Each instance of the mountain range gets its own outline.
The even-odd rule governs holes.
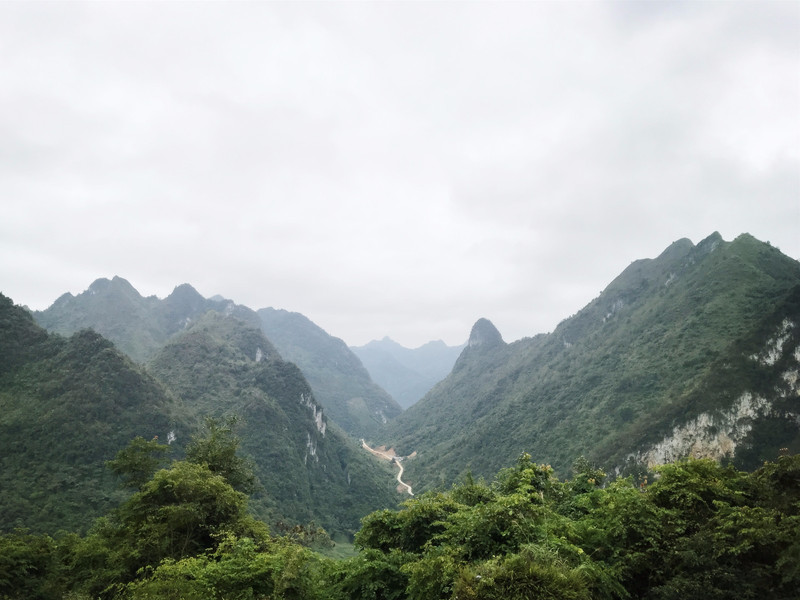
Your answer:
[[[370,511],[397,502],[385,471],[361,451],[354,441],[329,420],[299,368],[294,364],[283,359],[261,330],[245,322],[211,310],[171,340],[147,363],[147,370],[180,398],[193,415],[219,418],[234,415],[241,420],[238,432],[243,453],[252,460],[261,488],[250,500],[256,513],[269,523],[285,519],[292,523],[317,522],[331,532],[351,532],[357,529],[360,517]]]
[[[368,372],[356,356],[341,339],[333,337],[300,313],[265,308],[257,311],[262,329],[269,339],[275,344],[282,356],[298,365],[315,391],[315,395],[332,419],[349,433],[358,438],[371,438],[380,435],[386,423],[399,414],[402,410],[394,398],[372,380]]]
[[[166,440],[177,431],[184,437],[190,428],[177,398],[168,392],[140,366],[118,351],[111,342],[91,330],[83,330],[67,338],[48,333],[34,322],[29,313],[0,294],[0,464],[0,531],[24,526],[38,532],[62,529],[85,530],[93,518],[105,513],[124,498],[104,464],[136,436]]]
[[[356,445],[356,438],[395,449],[415,492],[445,487],[468,475],[489,478],[524,452],[565,476],[581,457],[615,475],[644,478],[652,466],[687,456],[710,457],[750,470],[781,454],[800,452],[800,263],[746,233],[727,243],[716,232],[696,245],[687,239],[678,240],[653,259],[635,260],[590,303],[550,332],[507,343],[489,319],[477,320],[463,349],[449,348],[439,341],[410,351],[387,339],[351,349],[300,314],[266,307],[255,311],[218,296],[206,299],[185,283],[166,298],[143,297],[123,278],[97,279],[82,295],[64,294],[47,310],[30,314],[3,297],[0,324],[0,446],[4,449],[0,482],[1,529],[20,525],[49,530],[59,521],[82,526],[119,500],[120,494],[101,465],[134,436],[172,438],[178,454],[205,417],[239,415],[242,446],[262,484],[252,500],[253,511],[269,521],[318,522],[332,531],[353,532],[364,513],[398,502],[389,463],[379,463]],[[427,387],[425,395],[404,412],[377,380],[408,404]]]
[[[371,378],[384,389],[405,409],[417,402],[436,384],[449,374],[465,345],[448,346],[441,340],[429,342],[417,348],[411,349],[402,346],[388,337],[384,337],[381,341],[374,340],[365,345],[350,348],[370,374]]]
[[[307,523],[313,521],[334,533],[353,533],[365,513],[397,503],[388,467],[368,457],[348,435],[328,420],[298,366],[283,359],[253,320],[234,317],[237,310],[209,311],[201,316],[176,315],[185,323],[157,351],[155,342],[171,321],[164,319],[153,323],[136,311],[129,322],[149,323],[146,336],[136,337],[150,359],[139,365],[94,330],[82,329],[68,337],[47,332],[34,322],[30,314],[4,296],[0,303],[0,462],[0,529],[27,527],[34,531],[85,530],[94,519],[125,498],[104,464],[135,437],[156,438],[170,442],[179,456],[205,417],[238,417],[241,446],[261,484],[251,500],[253,512],[269,522]],[[100,314],[107,317],[114,298],[138,299],[118,277],[116,282],[96,282],[84,297],[105,309]],[[115,335],[130,334],[134,327],[114,327],[113,317],[103,322]],[[157,315],[172,314],[150,299],[142,300]],[[179,287],[176,293],[191,300],[188,286]],[[124,304],[119,313],[125,314],[136,302]],[[183,306],[202,306],[191,301]]]
[[[311,385],[315,396],[332,418],[347,432],[358,438],[375,436],[386,421],[400,413],[402,409],[387,393],[373,382],[358,360],[342,341],[329,335],[302,315],[268,308],[256,311],[219,296],[207,300],[188,284],[178,285],[167,298],[143,297],[126,279],[116,276],[111,279],[101,278],[92,283],[87,290],[76,296],[66,293],[45,310],[32,313],[37,322],[50,332],[68,335],[85,328],[91,328],[110,340],[121,350],[138,362],[145,363],[170,339],[210,311],[236,318],[262,330],[282,356],[298,365]]]
[[[489,320],[478,320],[452,372],[422,399],[390,423],[386,440],[401,454],[417,453],[415,459],[407,461],[405,478],[419,490],[448,484],[466,473],[488,477],[525,451],[565,475],[580,455],[616,474],[643,473],[647,467],[692,455],[733,461],[737,466],[751,469],[783,452],[800,452],[800,401],[798,381],[800,365],[800,263],[746,234],[726,243],[717,232],[695,245],[686,238],[671,244],[658,258],[635,261],[582,310],[561,322],[554,331],[507,344]]]

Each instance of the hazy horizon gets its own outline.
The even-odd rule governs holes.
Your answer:
[[[679,238],[699,241],[718,230],[727,242],[746,232],[800,259],[800,28],[800,3],[767,2],[415,3],[154,3],[0,3],[0,182],[5,193],[0,231],[0,291],[18,303],[43,310],[64,292],[79,294],[98,278],[124,277],[143,295],[167,296],[178,284],[189,283],[207,298],[218,294],[254,309],[271,306],[301,313],[353,347],[387,336],[411,349],[437,338],[452,346],[463,343],[477,318],[489,318],[507,341],[546,332],[584,306],[634,260],[654,257]]]

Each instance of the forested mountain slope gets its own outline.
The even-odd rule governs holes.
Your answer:
[[[0,294],[0,531],[23,526],[34,531],[85,530],[97,516],[104,514],[124,497],[104,463],[137,436],[167,440],[170,433],[184,437],[188,435],[188,427],[175,400],[152,378],[99,334],[84,329],[68,338],[49,334],[35,323],[28,312]]]
[[[373,380],[387,391],[404,409],[410,407],[426,394],[434,385],[448,375],[464,346],[448,346],[441,340],[429,342],[417,348],[407,348],[386,337],[379,341],[374,340],[363,346],[351,348],[352,352],[359,358]]]
[[[487,477],[524,451],[565,473],[580,454],[607,468],[623,470],[689,455],[732,458],[736,464],[750,468],[776,456],[780,448],[800,451],[798,386],[800,326],[800,263],[746,234],[726,243],[717,233],[695,245],[685,239],[674,243],[657,258],[635,261],[580,312],[562,322],[553,332],[506,344],[488,320],[477,323],[451,374],[392,424],[388,440],[402,455],[417,450],[417,458],[406,463],[406,478],[418,489],[452,481],[466,469]]]
[[[381,434],[386,423],[400,413],[402,409],[388,393],[374,382],[359,360],[343,341],[328,334],[302,314],[270,308],[264,308],[257,311],[263,331],[286,359],[296,363],[302,370],[320,402],[334,421],[349,433],[357,437],[370,438]]]
[[[193,415],[219,417],[238,415],[242,420],[238,428],[243,455],[253,459],[255,472],[264,487],[253,496],[251,505],[262,518],[271,522],[283,519],[300,524],[314,520],[330,531],[355,532],[364,513],[396,504],[398,498],[385,467],[373,460],[328,420],[299,368],[292,363],[284,361],[260,330],[242,321],[212,311],[172,339],[148,364],[149,371],[181,398]]]
[[[330,336],[303,315],[265,308],[258,312],[218,296],[206,300],[189,284],[179,285],[167,298],[144,297],[126,280],[116,276],[111,279],[98,279],[84,292],[76,296],[64,294],[45,310],[32,313],[38,323],[52,332],[68,335],[84,328],[91,328],[110,340],[120,349],[138,362],[145,363],[174,336],[185,330],[209,311],[235,317],[263,330],[284,358],[297,364],[311,385],[318,402],[324,406],[328,415],[348,433],[356,437],[371,436],[382,430],[385,422],[403,410],[386,392],[373,382],[359,361],[341,340]]]
[[[397,503],[389,468],[372,459],[327,419],[302,374],[294,364],[283,361],[258,327],[211,310],[172,338],[148,363],[145,369],[117,350],[112,343],[93,331],[84,329],[68,338],[49,334],[34,322],[30,314],[4,297],[0,300],[0,531],[22,526],[36,531],[83,530],[126,497],[104,464],[136,436],[171,442],[178,456],[205,417],[238,416],[242,453],[251,460],[261,484],[250,507],[268,522],[308,523],[312,520],[333,532],[354,533],[362,515]]]

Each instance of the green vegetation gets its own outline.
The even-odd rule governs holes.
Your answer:
[[[119,488],[104,462],[135,438],[133,445],[109,464],[113,473],[122,474],[128,490],[138,491],[171,454],[208,465],[214,474],[240,473],[241,479],[229,481],[237,491],[254,492],[250,510],[272,525],[284,522],[290,528],[315,522],[329,532],[352,537],[365,513],[398,503],[388,466],[373,460],[326,418],[298,367],[283,360],[257,327],[212,311],[172,338],[143,369],[116,350],[108,340],[87,329],[66,338],[44,332],[25,311],[3,296],[0,300],[0,482],[0,532],[22,527],[36,533],[54,533],[61,528],[84,533],[95,519],[123,501],[131,492]],[[206,417],[205,443],[199,446],[192,440]],[[241,459],[229,443],[234,431],[241,436]]]
[[[148,370],[177,395],[196,418],[207,416],[217,419],[239,418],[234,428],[241,439],[241,453],[249,459],[253,475],[261,482],[255,489],[250,508],[261,518],[273,524],[283,521],[293,524],[305,524],[314,521],[330,532],[353,535],[363,515],[378,508],[395,505],[398,499],[387,467],[378,463],[361,450],[327,418],[300,370],[294,364],[283,361],[276,352],[266,353],[263,349],[272,348],[261,331],[240,320],[209,312],[185,331],[175,336],[148,364]],[[187,450],[187,458],[200,458],[191,444]],[[234,488],[245,490],[239,483],[234,482]]]
[[[330,559],[286,536],[276,537],[246,512],[247,498],[206,464],[179,460],[153,474],[125,503],[99,520],[88,534],[34,535],[20,531],[0,536],[0,599],[142,600],[271,599],[336,600],[528,600],[535,597],[556,600],[682,600],[686,598],[794,600],[800,583],[800,456],[784,456],[750,474],[706,460],[691,460],[660,467],[654,483],[637,485],[627,478],[604,485],[604,473],[582,459],[575,464],[571,481],[559,481],[550,466],[536,464],[524,453],[513,467],[501,470],[491,484],[468,477],[445,492],[430,492],[407,502],[399,511],[383,510],[367,516],[356,538],[357,555],[342,559]],[[144,447],[138,440],[112,464],[138,466]],[[213,432],[197,442],[225,448],[227,457],[237,440],[212,441]]]
[[[388,393],[372,381],[369,374],[358,359],[342,340],[332,337],[301,314],[269,308],[257,310],[263,331],[274,344],[285,359],[294,362],[303,372],[320,404],[325,407],[327,414],[345,431],[356,438],[369,438],[380,437],[385,428],[385,423],[399,414],[402,409]]]
[[[126,494],[117,488],[113,476],[105,469],[104,462],[137,435],[146,440],[158,436],[165,440],[170,431],[187,429],[178,402],[138,366],[113,348],[111,343],[92,331],[82,331],[67,339],[49,335],[33,322],[29,314],[0,294],[0,476],[0,531],[22,526],[36,532],[55,532],[59,527],[82,532],[99,516],[121,501]]]
[[[505,344],[485,331],[481,332],[495,343],[482,344],[472,339],[447,379],[391,423],[381,443],[392,444],[400,454],[418,453],[417,458],[407,461],[405,477],[419,491],[449,484],[468,471],[487,478],[524,450],[565,474],[577,456],[584,455],[607,469],[636,467],[627,458],[671,435],[674,428],[704,413],[719,414],[729,409],[746,391],[767,400],[771,413],[757,418],[750,435],[738,445],[734,458],[739,467],[755,468],[766,459],[774,459],[781,447],[800,452],[800,429],[797,425],[798,408],[790,374],[800,368],[795,350],[800,344],[800,263],[745,234],[729,244],[715,234],[695,246],[687,240],[676,242],[655,259],[635,261],[583,310],[562,322],[552,333]],[[784,322],[789,323],[785,340],[773,364],[763,359],[766,348]]]
[[[598,298],[551,333],[507,345],[489,321],[480,320],[451,374],[391,428],[400,453],[420,452],[403,463],[418,495],[398,509],[391,470],[361,450],[326,415],[297,365],[284,361],[247,312],[245,321],[205,309],[204,300],[186,285],[174,292],[169,309],[159,308],[164,345],[142,329],[140,342],[150,358],[145,371],[94,331],[82,330],[67,338],[45,333],[26,312],[0,295],[0,532],[0,599],[274,599],[560,599],[797,598],[800,580],[800,436],[797,424],[797,374],[800,370],[800,264],[746,235],[728,244],[715,235],[695,246],[684,239],[654,260],[633,262]],[[639,465],[609,481],[601,468],[631,467],[626,458],[702,414],[720,415],[746,394],[762,399],[769,410],[749,414],[735,453],[723,461],[685,460],[648,471]],[[329,355],[312,353],[310,341],[320,332],[310,329],[296,343],[322,379],[338,380]],[[101,280],[85,300],[125,290],[124,282]],[[348,394],[353,427],[373,409]],[[572,479],[558,479],[572,464]],[[135,325],[120,324],[128,337]]]
[[[61,296],[47,310],[34,312],[34,317],[38,323],[52,333],[70,335],[82,329],[93,329],[111,341],[123,352],[138,362],[146,362],[173,336],[201,317],[210,310],[220,311],[256,325],[259,320],[252,311],[222,299],[205,299],[193,288],[187,284],[178,285],[166,299],[160,300],[154,296],[143,298],[130,283],[121,277],[116,276],[110,280],[103,278],[94,281],[87,290],[75,297],[68,293]]]
[[[386,392],[373,382],[358,360],[342,341],[330,336],[302,315],[264,308],[257,312],[219,297],[206,299],[188,284],[179,285],[167,298],[142,297],[128,281],[116,276],[112,279],[98,279],[84,292],[76,296],[65,294],[46,310],[33,313],[37,322],[51,332],[66,335],[90,328],[103,335],[134,360],[141,363],[150,363],[166,344],[202,320],[209,311],[245,322],[253,329],[261,328],[270,341],[261,336],[259,344],[263,358],[274,358],[279,353],[299,366],[318,400],[337,424],[356,438],[369,437],[382,430],[385,422],[401,412],[401,408]]]

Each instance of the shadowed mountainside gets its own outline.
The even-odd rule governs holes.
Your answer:
[[[49,334],[35,323],[28,312],[0,294],[0,464],[0,530],[24,527],[37,531],[55,531],[62,527],[84,532],[95,518],[105,513],[125,496],[104,464],[135,437],[168,439],[169,433],[187,438],[190,427],[178,402],[143,369],[117,350],[111,343],[93,331],[83,330],[67,338]]]
[[[300,370],[295,364],[284,361],[260,330],[235,318],[210,312],[172,340],[147,364],[150,372],[177,394],[195,414],[217,417],[237,414],[242,420],[239,430],[243,454],[251,458],[264,489],[254,495],[251,505],[260,516],[271,522],[281,519],[302,523],[314,520],[330,531],[351,532],[357,530],[360,517],[373,510],[395,504],[397,498],[385,469],[366,456],[351,439],[329,421]]]

